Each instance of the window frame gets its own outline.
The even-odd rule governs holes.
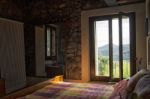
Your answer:
[[[98,16],[93,16],[89,18],[89,32],[90,40],[89,38],[90,45],[89,43],[90,47],[90,71],[91,69],[90,74],[90,79],[93,80],[100,81],[98,80],[107,81],[111,81],[109,80],[118,81],[120,79],[123,79],[123,66],[122,59],[123,57],[121,53],[123,49],[122,48],[122,32],[121,27],[119,27],[119,32],[120,30],[119,35],[120,35],[119,38],[121,38],[121,40],[119,40],[120,44],[119,46],[120,46],[119,52],[120,54],[119,58],[120,64],[120,75],[119,79],[113,79],[112,78],[112,72],[113,74],[112,67],[113,69],[112,64],[112,36],[111,38],[112,34],[112,29],[111,25],[112,23],[111,19],[117,17],[118,17],[120,21],[119,21],[120,23],[118,24],[123,24],[120,22],[122,22],[121,19],[122,21],[122,16],[129,16],[130,18],[130,41],[131,39],[130,44],[130,67],[131,65],[130,70],[131,76],[135,74],[136,72],[136,68],[135,70],[136,63],[135,59],[136,55],[136,25],[135,27],[136,21],[135,22],[136,17],[135,12],[132,12],[126,13],[121,12],[117,14]],[[94,64],[95,59],[95,55],[92,53],[95,53],[94,49],[95,47],[94,42],[95,40],[93,32],[95,28],[94,26],[94,22],[96,21],[103,20],[106,19],[110,20],[109,21],[110,31],[109,29],[110,33],[109,40],[110,46],[109,44],[110,52],[109,50],[110,56],[110,64],[109,62],[110,68],[110,77],[95,76],[95,62]],[[120,26],[122,25],[118,25]]]
[[[56,34],[57,30],[56,32],[56,27],[49,25],[45,25],[45,59],[47,60],[51,60],[52,58],[52,60],[56,59],[57,55],[57,41],[56,37],[57,33]],[[47,54],[48,50],[47,43],[47,38],[48,34],[47,36],[47,30],[50,29],[50,55]],[[54,34],[55,32],[54,40],[56,41],[53,41],[53,31],[55,31]],[[55,50],[55,52],[53,53],[53,50]],[[56,55],[52,55],[54,54],[55,54]],[[53,44],[53,42],[54,42],[54,43]]]

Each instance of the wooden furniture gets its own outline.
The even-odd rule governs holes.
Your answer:
[[[45,70],[48,78],[49,76],[51,78],[56,76],[61,75],[63,74],[63,70],[62,66],[49,66],[47,64]]]
[[[0,97],[1,97],[5,95],[5,80],[4,79],[0,79]]]

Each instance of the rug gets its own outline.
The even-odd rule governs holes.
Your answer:
[[[108,99],[111,94],[113,90],[113,89],[112,85],[105,84],[101,84],[85,83],[75,83],[65,82],[61,82],[63,83],[58,83],[49,85],[31,94],[24,97],[18,98],[19,99]]]

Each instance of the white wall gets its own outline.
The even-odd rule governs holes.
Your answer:
[[[96,9],[97,10],[82,11],[81,14],[81,36],[82,36],[81,40],[82,58],[81,67],[82,65],[82,80],[85,81],[89,81],[90,79],[90,66],[89,61],[90,63],[89,50],[89,17],[96,16],[100,16],[107,15],[116,14],[120,12],[136,12],[136,55],[137,57],[141,57],[143,58],[142,63],[143,68],[146,68],[146,41],[145,24],[145,3],[138,3],[140,4],[135,4],[122,6],[106,8]]]
[[[45,35],[44,28],[42,27],[37,27],[36,25],[35,30],[35,45],[36,49],[35,47],[36,53],[36,76],[46,76],[45,67]]]
[[[150,41],[148,41],[148,38],[149,40],[150,38],[150,23],[149,21],[148,28],[148,32],[147,43],[147,67],[149,71],[150,69],[150,60],[149,62],[150,58],[149,60],[150,56],[150,47],[148,46],[148,42],[149,42],[149,43],[150,45]],[[146,0],[146,16],[150,22],[150,0]]]

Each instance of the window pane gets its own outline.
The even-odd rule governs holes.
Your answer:
[[[96,21],[95,24],[96,22],[95,26],[96,24],[95,37],[95,56],[96,72],[96,76],[109,76],[109,23],[108,25],[109,21],[108,20],[104,20],[102,21]]]
[[[56,56],[56,46],[55,48],[56,44],[56,37],[55,39],[56,31],[54,30],[52,30],[52,56]]]
[[[123,49],[123,78],[127,78],[130,77],[130,30],[129,17],[125,16],[123,16],[122,21],[122,35]]]
[[[113,52],[112,55],[113,53],[113,78],[119,78],[119,19],[117,18],[113,18],[112,21],[112,40],[113,44],[112,42],[113,46],[112,44],[113,48],[113,50],[112,48]]]
[[[51,50],[51,37],[50,28],[47,28],[47,56],[51,56],[51,52],[50,54]]]

